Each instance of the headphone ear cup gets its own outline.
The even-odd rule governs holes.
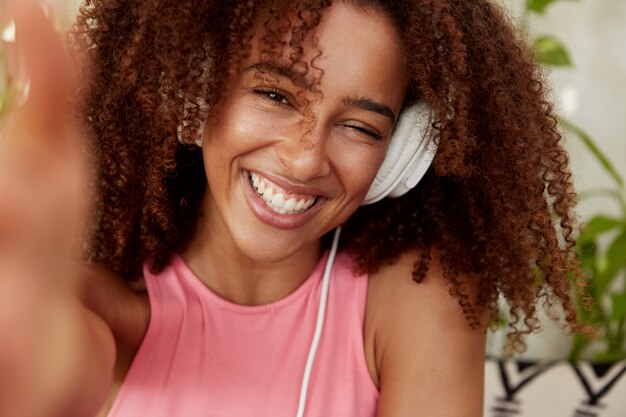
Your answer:
[[[423,101],[405,108],[400,114],[395,128],[391,136],[386,156],[362,204],[372,204],[386,197],[399,197],[415,187],[426,172],[435,156],[437,147],[433,139],[431,124],[433,110]]]

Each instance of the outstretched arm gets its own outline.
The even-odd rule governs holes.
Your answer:
[[[77,131],[71,120],[69,103],[73,82],[68,58],[62,43],[38,4],[28,0],[9,0],[2,11],[15,21],[17,30],[16,56],[30,85],[27,101],[1,127],[0,150],[0,417],[24,417],[89,416],[96,410],[109,389],[115,353],[112,335],[104,321],[80,304],[76,285],[79,272],[72,260],[73,247],[84,223],[87,210],[86,174],[84,156]]]

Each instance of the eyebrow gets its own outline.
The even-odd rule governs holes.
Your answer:
[[[289,66],[275,62],[265,61],[261,61],[253,64],[245,68],[244,72],[253,70],[259,72],[272,74],[289,79],[296,85],[301,84],[305,85],[307,88],[310,87],[311,83],[306,76],[300,73]]]
[[[354,107],[362,109],[367,111],[371,111],[382,115],[388,118],[393,122],[397,119],[394,113],[388,105],[380,103],[368,97],[346,97],[342,99],[344,106]]]
[[[244,72],[253,70],[259,72],[268,73],[287,78],[296,84],[302,83],[308,87],[310,86],[310,82],[305,75],[301,74],[294,70],[289,66],[275,62],[267,61],[263,61],[252,64],[244,69]],[[351,96],[342,98],[342,102],[345,106],[358,108],[377,113],[391,119],[392,123],[396,121],[396,116],[389,105],[378,102],[371,98],[363,96]]]

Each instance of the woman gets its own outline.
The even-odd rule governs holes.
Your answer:
[[[182,415],[431,416],[481,416],[485,327],[498,314],[497,299],[501,292],[511,305],[511,348],[520,348],[521,336],[536,329],[536,300],[564,308],[568,325],[576,327],[567,272],[577,272],[573,261],[572,218],[573,193],[565,154],[535,66],[500,11],[487,1],[326,1],[288,2],[148,1],[127,2],[104,0],[83,6],[74,35],[75,45],[86,51],[92,67],[80,108],[93,139],[98,172],[94,236],[87,250],[90,263],[104,266],[81,275],[81,300],[91,319],[89,344],[100,347],[115,342],[116,357],[113,384],[93,383],[93,369],[105,370],[110,351],[100,348],[101,359],[73,378],[107,397],[99,416]],[[411,145],[418,162],[406,187],[410,189],[435,157],[420,183],[401,196],[363,205],[382,196],[370,190],[384,160],[394,153],[400,159]]]

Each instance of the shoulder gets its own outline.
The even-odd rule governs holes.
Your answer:
[[[418,252],[405,253],[393,264],[385,267],[370,276],[367,303],[365,326],[366,353],[373,379],[378,385],[381,391],[379,416],[407,416],[415,414],[445,416],[482,416],[482,409],[485,332],[483,328],[473,329],[469,324],[457,299],[450,294],[450,284],[444,279],[442,266],[437,253],[433,251],[429,269],[423,282],[417,284],[412,278],[413,267],[420,257]],[[470,298],[475,296],[469,277],[459,276]]]

